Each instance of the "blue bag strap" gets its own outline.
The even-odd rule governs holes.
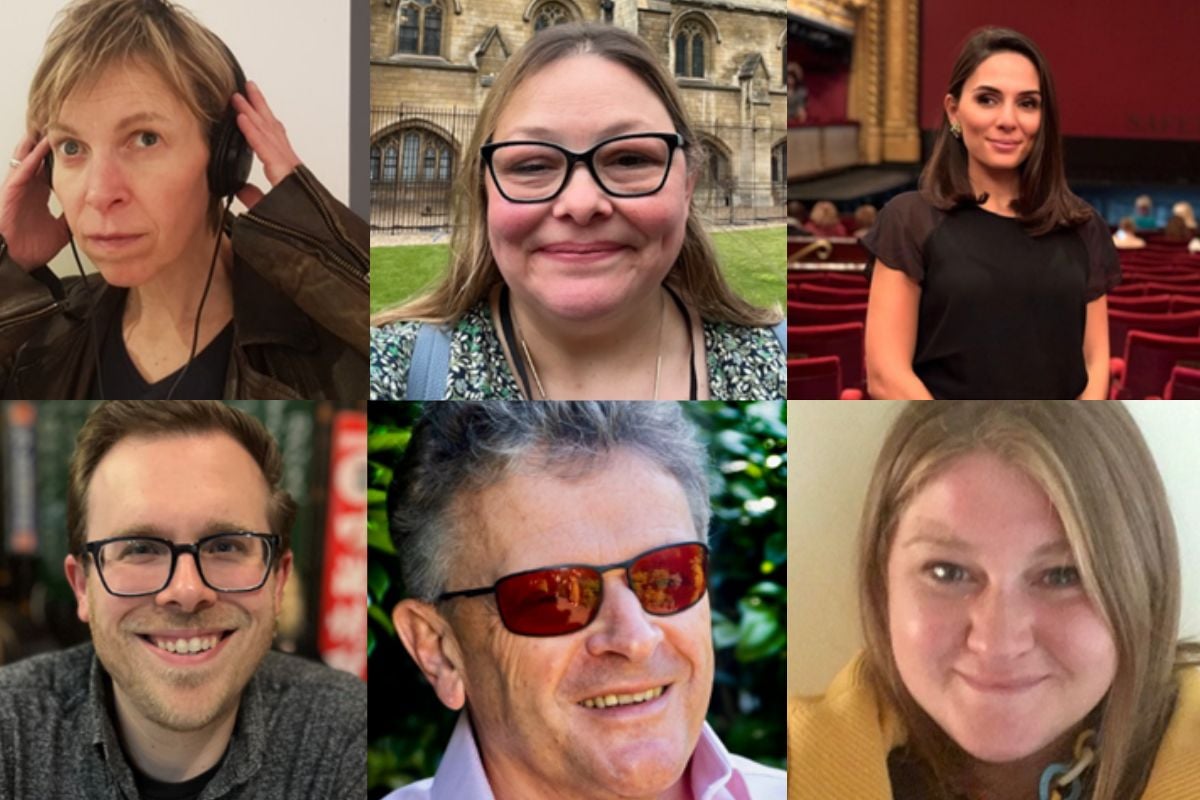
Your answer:
[[[772,331],[779,342],[785,354],[787,353],[787,322],[786,318],[776,325],[772,327]]]
[[[440,326],[422,322],[415,342],[408,377],[405,396],[405,400],[440,400],[444,398],[448,378],[450,351],[450,333]]]

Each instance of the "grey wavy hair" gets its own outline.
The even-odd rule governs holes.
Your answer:
[[[400,559],[403,580],[410,596],[431,603],[444,591],[461,544],[455,525],[455,502],[465,492],[476,491],[500,480],[514,468],[528,467],[566,475],[577,475],[599,466],[609,454],[622,449],[638,454],[677,479],[684,491],[699,540],[706,541],[711,512],[707,480],[708,454],[677,403],[637,402],[440,402],[427,404],[390,485],[387,498],[390,535]]]

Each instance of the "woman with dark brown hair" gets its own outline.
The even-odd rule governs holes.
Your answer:
[[[866,350],[870,396],[893,399],[1104,399],[1109,387],[1106,293],[1121,280],[1119,262],[1104,219],[1069,190],[1065,177],[1054,84],[1047,63],[1032,41],[1011,29],[985,28],[970,36],[954,67],[944,103],[945,117],[916,192],[903,193],[888,203],[872,231],[864,238],[872,284],[867,317]]]

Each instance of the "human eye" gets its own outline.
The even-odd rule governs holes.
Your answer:
[[[140,131],[135,134],[134,141],[136,146],[143,149],[152,147],[159,143],[160,138],[157,133],[150,131]]]
[[[983,105],[987,105],[994,101],[994,97],[990,95],[979,95],[976,99],[979,104]]]
[[[1051,568],[1042,573],[1041,582],[1045,587],[1058,589],[1065,588],[1072,588],[1080,585],[1081,577],[1077,568],[1069,565]]]
[[[948,562],[930,562],[923,567],[923,573],[931,579],[935,584],[950,586],[961,584],[970,580],[970,574],[966,569],[958,565]]]
[[[1035,99],[1029,99],[1025,101],[1025,106],[1030,109],[1035,110],[1040,107],[1040,102]]]
[[[54,149],[59,156],[67,158],[72,158],[82,153],[82,145],[76,140],[68,138],[62,140],[56,144]]]

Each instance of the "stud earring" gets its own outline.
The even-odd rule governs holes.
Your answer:
[[[950,126],[950,131],[955,138],[960,140],[962,137],[962,129],[958,122],[952,122]]]

